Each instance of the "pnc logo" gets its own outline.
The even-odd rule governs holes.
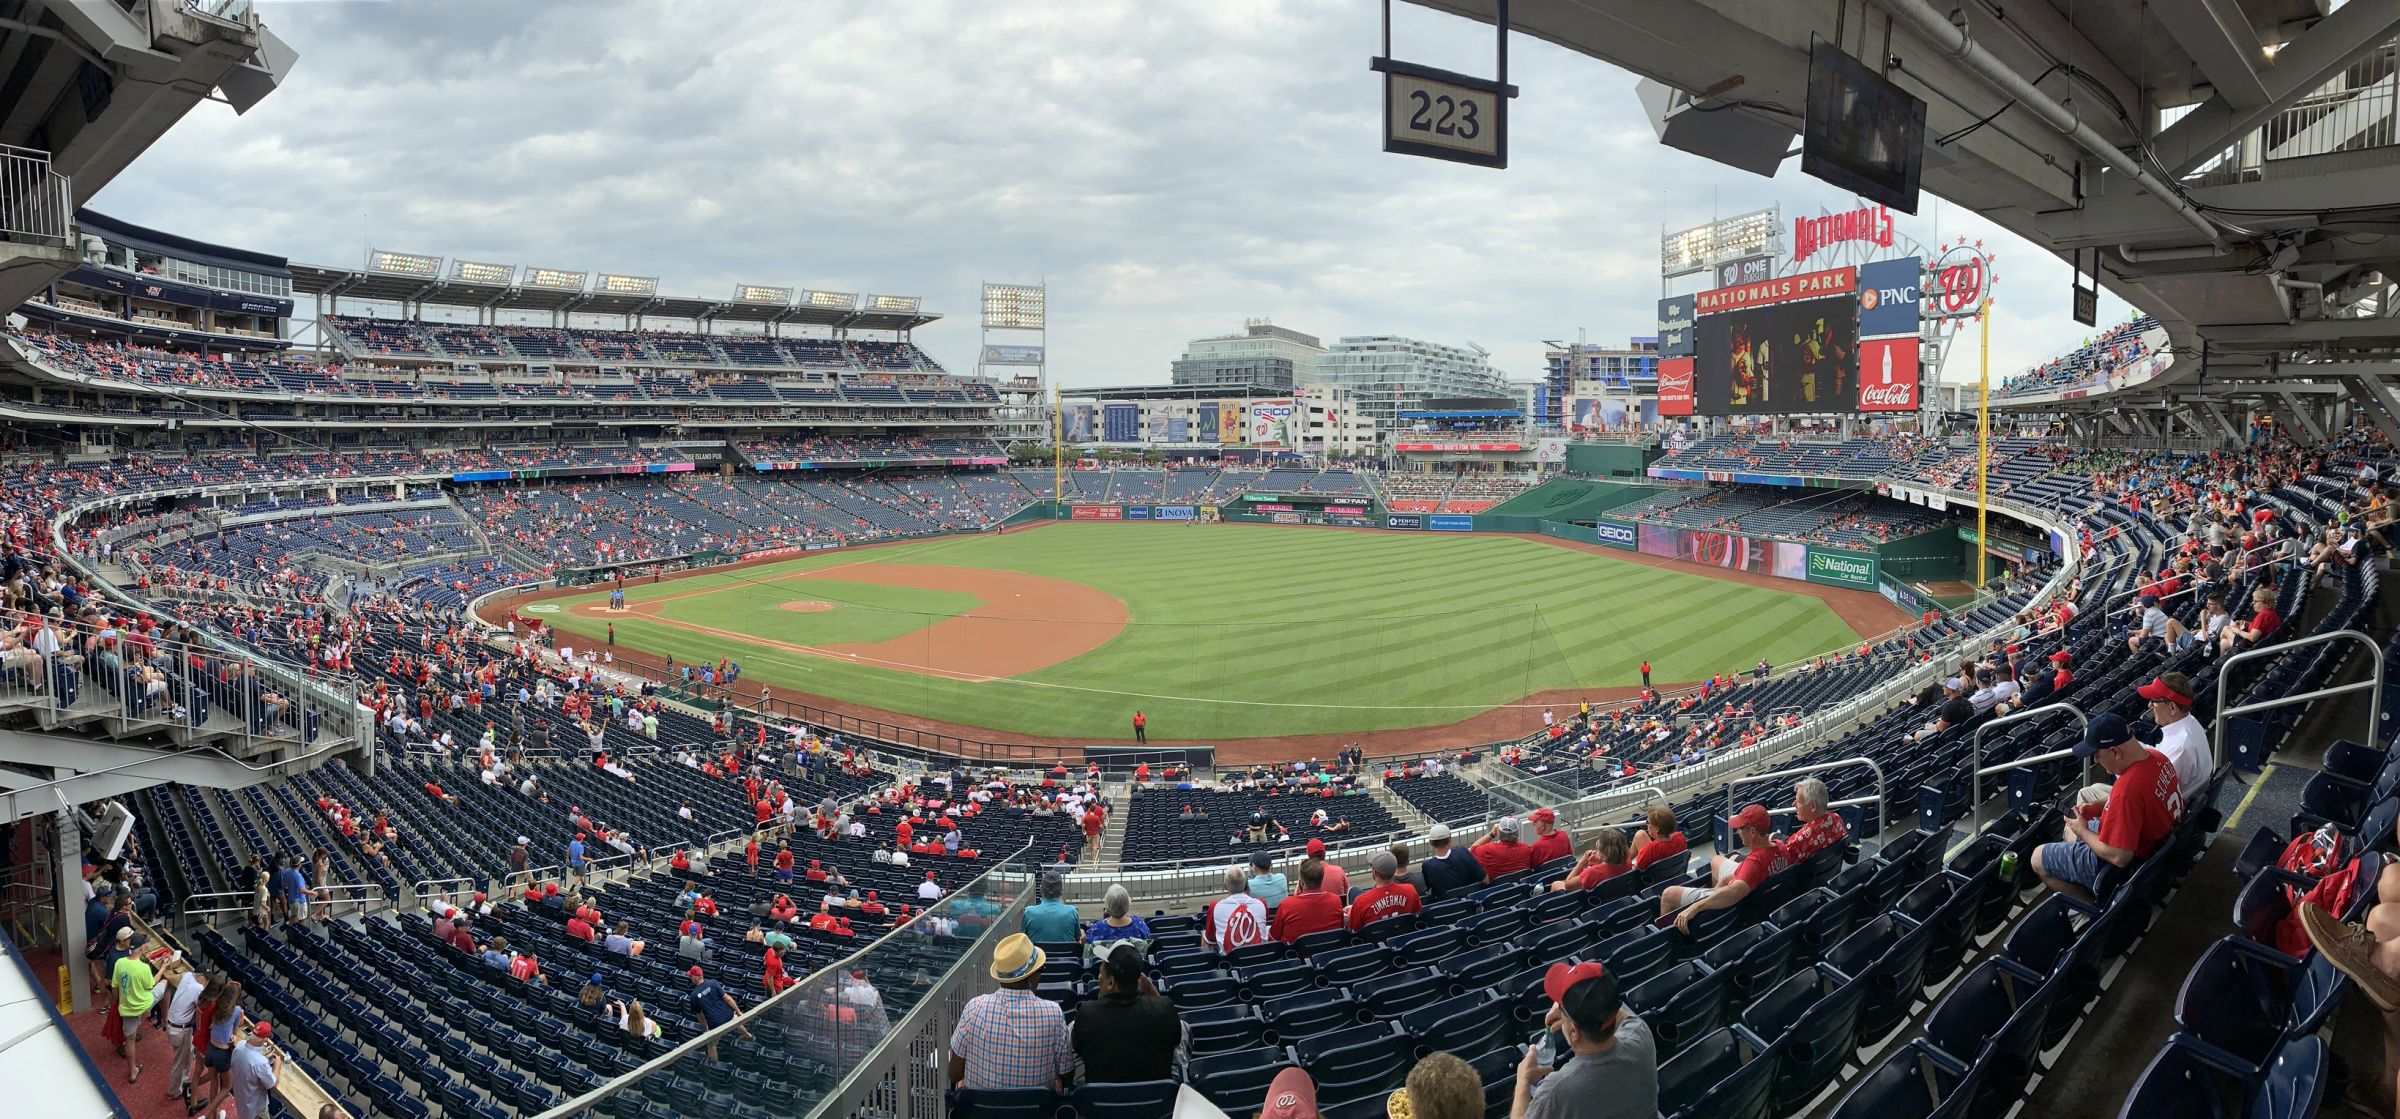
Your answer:
[[[1885,304],[1905,304],[1919,302],[1919,289],[1911,286],[1902,288],[1873,288],[1863,289],[1861,295],[1861,304],[1863,309],[1871,311]]]

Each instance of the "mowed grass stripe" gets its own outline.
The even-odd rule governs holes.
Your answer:
[[[1126,737],[1130,711],[1141,706],[1158,736],[1201,739],[1385,729],[1446,722],[1533,691],[1638,683],[1637,663],[1650,658],[1665,681],[1840,648],[1851,633],[1815,598],[1669,571],[1641,562],[1504,537],[1316,532],[1286,527],[1062,524],[1033,533],[961,538],[851,554],[829,553],[732,574],[627,589],[631,602],[713,588],[726,606],[719,628],[780,640],[805,640],[811,616],[761,609],[765,602],[815,596],[777,579],[836,566],[896,563],[999,568],[1085,583],[1123,600],[1136,622],[1102,649],[1020,680],[969,684],[750,647],[748,657],[709,638],[621,619],[619,640],[689,661],[731,653],[767,684],[1007,731],[1106,740]]]

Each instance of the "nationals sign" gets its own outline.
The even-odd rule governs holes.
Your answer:
[[[1979,246],[1961,243],[1945,250],[1935,261],[1932,269],[1934,280],[1931,288],[1923,293],[1929,306],[1926,312],[1938,317],[1953,318],[1972,316],[1978,312],[1990,289],[1992,278],[1991,259]]]
[[[1799,274],[1699,293],[1694,300],[1694,309],[1697,315],[1707,315],[1749,307],[1851,294],[1857,290],[1857,269],[1845,267],[1823,271]]]
[[[1794,218],[1792,263],[1804,261],[1822,249],[1845,242],[1864,242],[1882,248],[1892,248],[1895,238],[1894,220],[1888,207],[1878,205],[1814,218]]]

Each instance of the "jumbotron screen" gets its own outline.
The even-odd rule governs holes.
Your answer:
[[[1702,415],[1779,415],[1857,411],[1858,302],[1855,270],[1846,268],[1777,278],[1700,293],[1695,299],[1694,410]]]

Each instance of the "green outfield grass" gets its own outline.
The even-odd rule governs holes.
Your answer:
[[[973,596],[827,580],[775,581],[795,573],[856,565],[919,564],[1012,570],[1083,583],[1123,601],[1134,622],[1102,648],[1018,679],[980,682],[939,679],[714,638],[629,615],[614,618],[619,644],[691,661],[740,660],[747,676],[775,686],[1010,733],[1101,740],[1125,739],[1132,710],[1145,710],[1153,738],[1189,740],[1380,730],[1448,723],[1541,691],[1638,684],[1644,658],[1661,684],[1750,668],[1762,655],[1780,664],[1846,646],[1856,635],[1816,597],[1656,569],[1633,561],[1505,536],[1345,532],[1258,525],[1058,524],[1027,533],[956,538],[816,557],[653,585],[628,586],[630,604],[677,595],[660,609],[667,617],[733,633],[806,645],[895,639],[974,605]],[[597,638],[607,621],[560,612],[542,616],[567,631]],[[835,603],[833,612],[799,614],[778,608],[794,598]],[[604,604],[604,590],[559,601]]]

